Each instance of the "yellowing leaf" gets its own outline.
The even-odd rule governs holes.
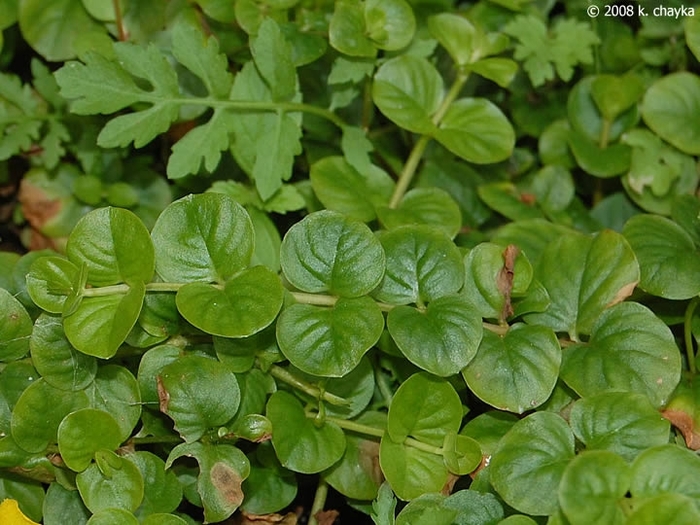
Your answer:
[[[13,499],[4,499],[0,504],[0,522],[4,525],[39,525],[24,515],[20,509],[17,501]]]

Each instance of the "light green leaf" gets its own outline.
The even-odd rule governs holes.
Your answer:
[[[380,309],[373,300],[367,297],[341,298],[330,308],[316,306],[305,304],[295,304],[283,310],[277,322],[277,339],[281,351],[294,366],[310,374],[326,377],[342,377],[355,368],[359,363],[362,357],[379,339],[384,327],[384,319]]]
[[[431,119],[432,115],[436,112],[443,98],[443,80],[436,68],[425,59],[409,55],[402,55],[386,61],[375,73],[372,91],[373,100],[382,113],[399,126],[413,132],[420,133],[432,133],[436,132],[436,126]]]
[[[132,512],[139,506],[143,498],[144,490],[144,480],[136,465],[126,457],[116,455],[113,451],[104,450],[98,451],[98,460],[76,476],[76,484],[86,506],[91,512],[96,513],[105,509],[116,508]]]
[[[597,177],[604,178],[609,178],[620,174],[630,169],[632,149],[626,144],[618,143],[610,145],[603,148],[593,142],[583,134],[576,131],[570,131],[568,137],[568,143],[578,165],[586,172]]]
[[[658,495],[671,493],[680,494],[691,498],[696,501],[700,495],[700,458],[691,450],[672,444],[666,444],[643,451],[636,459],[632,465],[632,477],[630,492],[633,498],[651,498]]]
[[[453,198],[445,191],[439,188],[431,187],[429,188],[414,188],[405,194],[396,208],[390,208],[386,206],[378,207],[377,212],[381,223],[388,230],[394,229],[400,226],[412,224],[426,224],[441,229],[451,238],[455,237],[462,227],[462,219],[459,207]]]
[[[137,466],[144,480],[144,497],[139,508],[134,512],[138,517],[146,517],[153,514],[169,513],[176,510],[183,498],[183,489],[174,472],[165,470],[165,463],[161,458],[150,452],[140,450],[130,455],[129,459]]]
[[[398,498],[405,500],[412,500],[426,493],[439,492],[445,485],[448,479],[449,473],[444,464],[441,456],[395,442],[386,435],[381,439],[380,450],[380,465],[385,477]]]
[[[387,318],[387,328],[398,347],[407,359],[417,366],[435,375],[445,377],[456,374],[470,362],[476,354],[482,334],[482,322],[481,317],[462,295],[451,295],[438,298],[428,304],[427,308],[420,310],[410,306],[400,305],[390,311]]]
[[[374,57],[377,51],[371,39],[367,36],[363,6],[359,3],[342,0],[335,3],[335,8],[329,24],[329,41],[331,46],[342,53],[355,57]]]
[[[644,91],[644,87],[640,79],[636,75],[617,76],[605,74],[596,76],[591,85],[591,94],[602,115],[607,119],[611,121],[638,102]]]
[[[301,403],[289,393],[279,390],[268,399],[266,414],[273,425],[272,443],[278,458],[284,467],[297,472],[309,474],[319,472],[328,468],[342,458],[345,448],[345,438],[342,430],[334,423],[326,421],[320,425],[315,425],[312,419],[307,418]]]
[[[515,142],[515,133],[511,124],[498,107],[487,99],[479,98],[464,98],[452,103],[440,123],[435,138],[448,149],[460,157],[470,162],[481,164],[495,163],[506,159],[511,155]]]
[[[96,452],[102,449],[113,451],[117,449],[121,443],[119,427],[116,421],[112,415],[104,411],[91,408],[85,408],[68,414],[61,422],[58,428],[58,445],[61,456],[67,467],[76,472],[81,472],[88,468]]]
[[[480,51],[477,44],[480,37],[479,33],[476,27],[466,18],[455,13],[446,12],[428,17],[428,26],[433,37],[437,39],[440,43],[447,51],[458,66],[464,66],[473,62],[479,59],[478,52]]]
[[[272,18],[266,17],[258,28],[257,35],[251,39],[250,48],[257,68],[269,87],[272,94],[273,100],[286,101],[293,99],[296,92],[296,72],[292,58],[291,47],[282,33],[278,24]]]
[[[379,49],[390,51],[400,50],[408,45],[413,38],[416,28],[416,20],[411,5],[404,0],[365,0],[364,5],[365,33]]]
[[[0,361],[8,362],[22,358],[29,352],[29,347],[30,337],[32,333],[32,321],[23,305],[6,290],[0,287]]]
[[[469,387],[480,399],[499,409],[520,414],[541,405],[549,398],[557,381],[561,359],[561,351],[555,333],[550,329],[540,326],[518,324],[512,325],[503,337],[486,330],[476,355],[462,372],[463,376]]]
[[[346,297],[359,297],[372,291],[379,283],[384,273],[384,253],[380,244],[370,229],[358,221],[352,220],[336,212],[328,211],[320,211],[310,215],[291,227],[283,239],[281,250],[281,266],[286,277],[292,285],[306,292],[314,293],[327,291],[335,295]]]
[[[445,523],[465,525],[489,525],[499,523],[504,514],[502,505],[493,494],[477,492],[476,490],[461,490],[449,496],[441,494],[426,494],[410,502],[397,517],[396,525],[432,525]]]
[[[224,425],[236,414],[240,401],[240,391],[235,375],[215,360],[197,355],[188,355],[180,358],[164,367],[159,374],[159,385],[158,390],[161,410],[175,421],[175,430],[189,443],[196,441],[210,428]]]
[[[550,412],[536,412],[516,423],[502,439],[490,462],[490,480],[493,486],[506,503],[521,512],[536,516],[546,516],[556,513],[558,505],[557,491],[566,468],[574,456],[574,436],[565,420],[558,415]]]
[[[139,523],[138,519],[130,512],[126,510],[118,508],[105,508],[98,511],[91,516],[86,525],[138,525]]]
[[[662,523],[672,523],[675,525],[695,525],[700,519],[700,512],[697,507],[696,499],[679,494],[665,493],[651,498],[645,499],[643,503],[636,507],[634,512],[628,516],[626,525],[654,525]]]
[[[390,487],[385,481],[380,487],[376,498],[372,503],[372,511],[370,515],[375,525],[395,525],[395,514],[396,500]]]
[[[360,173],[363,174],[371,170],[372,166],[369,155],[374,149],[372,142],[368,138],[365,130],[355,126],[345,126],[342,130],[341,147],[345,159],[349,165]]]
[[[248,266],[253,252],[254,241],[252,224],[248,215],[243,208],[231,198],[223,194],[205,193],[185,197],[173,203],[165,209],[159,217],[152,231],[152,236],[156,254],[156,272],[167,282],[185,283],[194,281],[223,283]]]
[[[118,425],[121,440],[126,441],[132,434],[141,417],[141,400],[138,382],[128,369],[122,366],[111,364],[100,366],[93,383],[86,390],[90,400],[90,406],[108,413],[114,417]]]
[[[565,351],[560,375],[565,382],[582,397],[613,390],[645,394],[655,406],[664,406],[680,380],[681,364],[680,355],[673,336],[668,327],[647,308],[637,303],[625,302],[612,307],[604,311],[593,325],[588,342],[568,347]]]

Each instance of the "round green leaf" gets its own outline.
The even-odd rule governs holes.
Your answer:
[[[84,471],[91,463],[96,452],[101,449],[116,450],[122,442],[119,426],[112,415],[104,411],[90,408],[84,408],[69,414],[63,419],[58,428],[58,445],[61,456],[66,465],[72,470],[78,472]]]
[[[637,103],[639,99],[644,91],[644,87],[640,79],[636,75],[618,76],[606,74],[595,76],[591,84],[591,94],[602,115],[612,122],[619,115]]]
[[[469,387],[480,399],[499,409],[520,414],[539,406],[547,400],[553,391],[558,377],[561,360],[561,351],[555,333],[549,328],[518,323],[512,326],[503,337],[489,331],[485,331],[476,355],[461,373]]]
[[[217,361],[209,358],[189,354],[164,367],[159,376],[159,394],[161,411],[174,419],[176,431],[188,442],[196,441],[210,428],[223,425],[235,415],[240,402],[240,392],[237,380],[233,373]]]
[[[165,462],[157,456],[147,451],[138,451],[128,457],[137,466],[144,480],[144,497],[135,514],[140,517],[145,517],[152,514],[173,512],[179,505],[183,495],[182,487],[174,472],[165,470]]]
[[[76,286],[80,281],[80,269],[67,259],[60,257],[42,257],[35,261],[26,277],[27,291],[34,302],[45,311],[52,313],[62,313],[67,297],[76,292]]]
[[[439,188],[431,187],[429,188],[415,188],[406,193],[397,208],[382,207],[377,210],[380,221],[385,228],[391,230],[403,225],[414,224],[426,224],[443,230],[450,238],[454,238],[461,229],[462,225],[461,213],[458,205],[449,193]]]
[[[284,294],[284,290],[278,277],[264,266],[257,266],[245,270],[226,282],[222,290],[219,286],[202,283],[189,283],[179,290],[176,297],[177,307],[183,317],[199,329],[211,334],[224,337],[245,337],[256,333],[272,323],[282,306]]]
[[[329,24],[329,41],[331,46],[342,53],[352,56],[367,57],[375,57],[377,50],[373,43],[365,33],[366,29],[363,9],[361,4],[350,1],[340,1],[335,3],[335,8]]]
[[[462,406],[458,395],[450,383],[426,373],[418,373],[413,375],[402,384],[396,392],[392,400],[388,413],[387,428],[388,435],[395,443],[403,443],[406,438],[411,437],[438,447],[443,445],[445,435],[450,432],[458,432],[462,417]]]
[[[279,391],[271,396],[267,404],[266,414],[273,425],[272,443],[278,458],[284,467],[297,472],[309,474],[319,472],[328,468],[339,460],[343,455],[346,444],[343,432],[336,424],[327,421],[317,426],[312,419],[307,418],[304,409],[299,401],[289,393]]]
[[[479,415],[465,424],[460,433],[470,437],[478,442],[485,456],[491,456],[495,451],[501,439],[512,427],[519,419],[513,414],[500,411],[490,411]]]
[[[489,525],[499,523],[504,514],[502,505],[494,495],[489,493],[481,493],[474,490],[461,490],[448,497],[433,493],[425,494],[414,500],[404,507],[396,519],[396,525],[429,525],[442,524]]]
[[[450,432],[445,435],[443,446],[443,460],[445,465],[452,474],[459,475],[466,475],[476,470],[482,461],[483,457],[481,447],[477,441],[465,435]]]
[[[436,126],[431,119],[432,115],[436,112],[444,96],[443,91],[444,87],[442,78],[436,68],[426,59],[411,55],[405,54],[386,61],[376,72],[372,86],[372,96],[375,104],[385,116],[401,127],[413,132],[428,134],[436,131]]]
[[[93,514],[87,522],[87,525],[139,525],[138,519],[130,512],[126,510],[118,508],[105,508]]]
[[[0,373],[0,393],[7,402],[10,408],[14,407],[21,396],[28,387],[40,378],[38,373],[29,360],[20,360],[11,362],[6,364]]]
[[[59,389],[76,391],[86,388],[93,380],[97,371],[97,362],[95,358],[77,351],[69,342],[65,335],[62,322],[60,317],[42,313],[36,321],[30,340],[32,363],[44,380],[52,386]]]
[[[97,452],[105,458],[101,464],[93,463],[83,471],[76,476],[76,484],[86,506],[91,512],[96,513],[105,509],[116,508],[131,512],[137,509],[143,499],[144,489],[144,480],[137,466],[127,458],[118,456],[113,452],[106,450]]]
[[[515,143],[515,132],[510,122],[496,105],[487,99],[479,98],[463,98],[452,103],[439,124],[439,128],[435,134],[436,140],[456,155],[472,163],[483,164],[495,163],[507,159],[512,153]]]
[[[688,72],[677,72],[662,77],[649,87],[644,96],[642,104],[642,115],[646,124],[659,136],[682,151],[691,155],[700,155],[700,126],[692,117],[700,111],[700,77]]]
[[[624,226],[623,233],[632,247],[639,262],[641,274],[640,287],[651,294],[668,299],[678,300],[689,299],[700,293],[700,256],[690,235],[677,224],[664,217],[648,215],[640,215],[631,218]]]
[[[379,339],[384,327],[384,319],[380,309],[373,300],[368,297],[350,298],[340,298],[331,308],[302,304],[295,304],[283,310],[277,322],[277,339],[281,351],[294,366],[312,375],[328,377],[343,377],[358,365],[362,357]]]
[[[427,226],[414,225],[401,227],[381,234],[379,238],[386,254],[386,270],[383,280],[373,294],[378,300],[396,305],[404,305],[414,303],[421,305],[443,296],[451,295],[459,291],[464,281],[464,268],[460,251],[444,232]]]
[[[402,353],[415,365],[438,376],[445,377],[456,374],[470,362],[476,354],[482,334],[482,318],[461,294],[436,298],[423,310],[404,305],[393,308],[389,313],[387,319],[387,328]]]
[[[380,443],[380,465],[383,473],[397,497],[403,500],[412,500],[424,494],[434,492],[440,492],[446,484],[449,474],[441,456],[424,451],[414,447],[395,442],[385,434]]]
[[[75,311],[64,317],[64,328],[66,336],[72,345],[79,351],[85,354],[105,359],[110,358],[115,355],[118,349],[132,330],[139,316],[146,293],[144,282],[133,282],[125,293],[83,298],[78,307]]]
[[[161,214],[151,232],[156,255],[156,272],[167,282],[178,282],[185,283],[195,281],[224,283],[249,265],[254,247],[254,237],[252,223],[244,208],[228,196],[218,193],[204,193],[185,197],[171,204]]]
[[[43,521],[44,525],[64,525],[67,523],[78,525],[85,525],[90,517],[90,513],[83,503],[78,491],[65,489],[59,482],[53,482],[48,487],[44,501],[43,508]]]
[[[405,47],[412,41],[416,27],[416,20],[411,6],[404,0],[366,0],[364,3],[365,33],[380,50],[395,51]]]
[[[521,512],[537,516],[550,515],[556,512],[558,508],[557,491],[565,469],[574,456],[574,436],[564,419],[552,412],[537,412],[517,422],[503,438],[490,463],[490,480],[493,486],[506,503]]]
[[[589,449],[599,449],[614,452],[630,462],[640,453],[648,448],[668,443],[669,423],[657,410],[644,395],[626,392],[607,392],[579,400],[574,404],[570,414],[570,425],[577,438]]]
[[[78,267],[85,263],[88,268],[88,283],[94,286],[108,286],[124,282],[129,284],[148,282],[152,279],[154,271],[154,250],[149,233],[142,221],[129,210],[109,207],[95,210],[84,216],[76,225],[69,237],[66,247],[66,253],[70,261]]]
[[[250,474],[243,484],[243,490],[245,498],[241,508],[247,512],[255,514],[266,514],[278,511],[285,508],[293,501],[297,494],[297,483],[295,474],[281,466],[274,453],[272,446],[269,442],[259,445],[252,458]]]
[[[11,361],[19,359],[25,356],[29,351],[29,347],[30,337],[32,333],[32,320],[22,304],[10,294],[7,290],[0,288],[0,361]]]
[[[447,51],[458,66],[464,66],[480,58],[478,55],[474,56],[477,38],[477,31],[473,24],[465,17],[455,13],[446,12],[428,17],[428,25],[431,34]]]
[[[118,424],[122,441],[128,438],[139,421],[141,414],[141,400],[138,382],[127,368],[112,364],[100,366],[93,383],[86,391],[91,399],[91,406],[113,415]]]
[[[586,236],[576,233],[561,236],[549,244],[543,253],[535,275],[547,289],[551,299],[551,305],[545,312],[528,314],[525,319],[530,323],[548,326],[557,332],[566,332],[576,339],[579,333],[590,334],[596,320],[605,309],[622,301],[630,295],[640,278],[640,270],[633,251],[623,236],[610,230],[604,230],[593,236]]]
[[[650,498],[661,494],[670,493],[680,494],[693,498],[696,502],[700,496],[700,459],[693,451],[671,444],[666,444],[661,446],[648,449],[640,454],[632,465],[632,478],[630,491],[633,498]]]
[[[568,135],[568,142],[571,152],[574,156],[578,165],[588,174],[602,178],[614,177],[630,169],[632,160],[632,150],[627,144],[621,143],[612,144],[603,148],[582,133],[571,130]]]
[[[38,453],[44,451],[48,445],[56,442],[58,427],[63,418],[73,411],[88,407],[89,401],[87,394],[83,391],[69,392],[57,389],[42,379],[38,379],[24,390],[13,410],[11,425],[12,435],[15,442],[28,452]]]
[[[142,356],[140,361],[137,376],[139,389],[142,401],[146,405],[156,405],[151,408],[157,408],[159,400],[157,385],[157,377],[165,366],[177,360],[181,353],[181,349],[177,347],[169,345],[163,345],[150,349]]]
[[[311,214],[290,228],[283,240],[281,250],[281,263],[283,271],[290,283],[301,290],[314,293],[328,291],[336,295],[347,297],[357,297],[367,294],[378,285],[384,273],[384,255],[381,245],[369,228],[361,222],[350,219],[336,212],[326,210]]]
[[[204,518],[206,523],[219,522],[226,520],[240,505],[244,499],[244,495],[241,489],[242,484],[248,476],[250,471],[250,463],[242,451],[232,445],[206,445],[198,442],[180,444],[172,450],[166,462],[167,470],[176,459],[183,456],[194,457],[199,465],[199,474],[197,478],[197,493],[200,499],[197,505],[204,507]]]
[[[634,512],[627,517],[626,525],[654,525],[663,524],[684,525],[695,525],[700,522],[700,512],[697,506],[697,500],[678,494],[662,494],[655,497],[647,499],[640,505],[636,507]]]
[[[626,516],[623,509],[625,496],[629,489],[631,469],[628,463],[618,455],[608,451],[586,451],[573,459],[565,469],[558,491],[561,507],[571,525],[589,525],[595,523],[604,523],[612,525],[621,525],[626,523]]]
[[[583,397],[611,390],[642,393],[647,396],[654,406],[664,406],[680,380],[681,358],[672,333],[666,325],[649,310],[640,304],[628,302],[614,306],[602,313],[593,328],[588,342],[568,347],[565,351],[560,375],[566,384]]]

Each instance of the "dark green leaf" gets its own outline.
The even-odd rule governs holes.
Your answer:
[[[127,368],[114,364],[108,364],[100,367],[93,383],[86,389],[91,401],[91,407],[99,409],[112,415],[117,422],[120,436],[122,441],[126,441],[133,431],[140,419],[141,413],[141,400],[138,382]]]
[[[141,518],[156,513],[167,513],[175,511],[182,500],[183,493],[182,486],[173,471],[166,471],[164,461],[154,454],[146,451],[137,451],[129,456],[130,460],[137,466],[144,480],[144,497],[139,507],[134,513]]]
[[[266,514],[281,510],[291,503],[297,494],[297,481],[294,473],[282,467],[276,457],[271,444],[269,442],[260,445],[252,456],[250,475],[243,484],[243,490],[245,498],[241,508],[247,512],[257,514]]]
[[[385,228],[389,230],[405,225],[416,224],[426,224],[442,230],[451,238],[455,237],[462,228],[462,220],[459,207],[453,198],[445,191],[439,188],[415,188],[406,193],[396,208],[382,207],[377,210],[380,221]]]
[[[63,487],[57,482],[53,482],[48,487],[44,501],[43,508],[43,519],[44,525],[64,525],[67,523],[71,523],[75,525],[85,525],[90,517],[90,513],[83,503],[78,491],[74,490],[69,490]]]
[[[22,304],[10,294],[7,290],[0,288],[0,361],[8,362],[22,358],[29,352],[30,337],[32,333],[32,320]]]
[[[604,178],[614,177],[630,169],[632,149],[627,145],[622,143],[617,143],[603,148],[593,142],[587,137],[581,133],[574,131],[570,131],[568,141],[571,150],[579,166],[586,172],[597,177]]]

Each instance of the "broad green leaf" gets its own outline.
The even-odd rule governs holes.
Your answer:
[[[630,466],[625,460],[613,452],[605,451],[584,451],[572,460],[564,471],[558,490],[559,499],[563,512],[571,525],[588,525],[594,523],[604,523],[612,525],[620,525],[627,523],[624,509],[624,501],[629,488],[631,477]]]
[[[535,516],[547,516],[555,513],[558,508],[557,491],[566,467],[574,456],[574,436],[564,419],[552,412],[536,412],[516,423],[502,439],[489,465],[491,482],[493,486],[506,503],[521,512]]]
[[[561,350],[555,334],[550,328],[519,323],[511,326],[506,334],[501,336],[489,331],[485,331],[476,355],[461,373],[472,392],[485,402],[499,409],[520,414],[541,405],[549,398],[557,381],[561,359]]]
[[[178,309],[184,318],[197,328],[214,335],[226,337],[245,337],[256,333],[272,323],[282,306],[284,290],[278,276],[264,266],[257,266],[243,271],[226,282],[221,290],[219,286],[196,282],[187,284],[178,291],[176,298]]]
[[[346,433],[346,447],[342,459],[322,474],[324,479],[336,490],[348,498],[359,500],[371,500],[377,497],[379,487],[383,480],[383,475],[379,466],[379,443],[360,435]],[[380,429],[384,429],[386,425],[386,417],[383,413],[367,411],[356,419],[358,423]]]
[[[291,100],[294,96],[296,91],[296,71],[292,59],[291,47],[280,30],[279,26],[272,18],[266,17],[260,25],[256,36],[251,39],[250,48],[257,68],[269,87],[274,100],[285,101]]]
[[[219,522],[227,519],[240,505],[244,498],[241,486],[250,473],[250,463],[242,451],[235,447],[226,444],[206,445],[198,442],[180,444],[172,450],[166,462],[166,469],[170,468],[175,460],[183,456],[194,457],[199,465],[199,473],[196,486],[204,511],[205,523]]]
[[[236,377],[216,360],[196,355],[191,355],[180,358],[164,367],[159,376],[158,392],[160,400],[160,409],[175,421],[175,430],[189,443],[198,440],[210,428],[224,425],[236,414],[240,401],[240,391]]]
[[[432,115],[436,112],[443,98],[443,80],[436,68],[425,59],[409,55],[402,55],[386,61],[377,71],[375,75],[372,89],[372,96],[375,104],[385,116],[401,127],[416,133],[432,133],[436,132],[436,126],[431,119]]]
[[[573,178],[569,170],[556,163],[553,165],[549,165],[537,171],[527,178],[527,189],[535,196],[537,205],[548,215],[566,210],[572,202],[575,196],[575,188]]]
[[[241,509],[254,514],[266,514],[283,509],[293,501],[297,494],[297,482],[295,473],[283,468],[277,459],[271,444],[267,442],[258,446],[255,452],[248,457],[252,460],[250,474],[243,484],[243,490],[245,497]]]
[[[331,46],[342,53],[352,56],[363,57],[375,57],[377,50],[372,41],[366,34],[366,29],[363,6],[359,3],[346,0],[342,0],[335,3],[335,8],[329,24],[329,41]]]
[[[441,491],[448,479],[449,473],[441,456],[410,446],[395,442],[386,435],[381,439],[380,450],[380,464],[383,474],[398,498],[405,500],[411,500],[427,493]]]
[[[530,220],[518,221],[509,223],[499,229],[492,239],[492,242],[505,246],[512,244],[521,249],[532,263],[535,268],[537,268],[549,243],[569,234],[573,232],[573,230],[563,225],[550,222],[543,219],[532,219]]]
[[[101,410],[90,408],[84,408],[68,414],[61,422],[58,428],[58,446],[61,457],[67,467],[76,472],[81,472],[88,468],[94,457],[95,453],[102,449],[114,451],[121,445],[120,428],[112,415]]]
[[[567,347],[564,351],[561,376],[565,383],[583,397],[613,390],[645,394],[654,406],[664,406],[680,380],[681,358],[672,333],[666,325],[647,308],[637,303],[628,302],[616,305],[603,312],[593,326],[588,342]]]
[[[445,436],[442,449],[443,459],[445,465],[452,474],[460,476],[469,474],[477,469],[483,460],[482,449],[477,441],[465,435],[449,432]]]
[[[77,309],[64,318],[64,328],[67,339],[77,350],[85,354],[105,359],[114,356],[134,326],[139,316],[146,292],[144,284],[134,281],[125,292],[109,295],[88,297],[83,299]]]
[[[141,398],[137,380],[127,368],[114,364],[108,364],[100,367],[93,383],[85,390],[90,399],[90,406],[111,414],[117,422],[122,442],[126,441],[132,434],[141,417]]]
[[[61,61],[75,57],[77,53],[77,40],[96,33],[99,37],[105,34],[104,27],[90,17],[81,0],[60,0],[49,5],[37,0],[25,0],[19,3],[18,19],[23,38],[40,54],[48,61]]]
[[[68,392],[57,389],[42,379],[38,379],[25,389],[13,409],[11,424],[12,435],[15,442],[28,452],[37,453],[42,452],[51,444],[56,442],[58,427],[65,416],[74,411],[88,407],[89,403],[88,397],[84,391]]]
[[[635,104],[644,92],[644,87],[640,79],[636,75],[617,76],[606,74],[602,75],[597,75],[591,83],[591,94],[603,117],[611,121]]]
[[[30,361],[25,359],[6,363],[0,374],[0,393],[7,403],[10,408],[14,407],[19,399],[26,389],[40,378],[38,373]]]
[[[69,296],[81,292],[75,288],[80,282],[80,268],[65,258],[48,256],[37,259],[32,265],[30,270],[26,277],[27,289],[33,301],[44,310],[51,313],[62,313],[66,301]]]
[[[478,194],[481,200],[490,208],[515,222],[509,224],[517,224],[522,221],[544,217],[542,210],[535,206],[536,202],[532,202],[532,195],[522,190],[512,182],[503,181],[483,184],[478,187]]]
[[[410,502],[397,517],[396,525],[434,525],[438,523],[452,523],[462,525],[489,525],[499,523],[505,514],[501,503],[493,494],[478,492],[474,490],[461,490],[449,496],[445,496],[441,494],[426,494]]]
[[[328,468],[342,458],[346,444],[343,432],[336,424],[327,421],[317,424],[306,416],[304,409],[299,401],[289,393],[279,390],[268,399],[266,414],[273,425],[272,443],[278,458],[284,467],[296,472],[309,474],[319,472]]]
[[[59,482],[52,482],[47,489],[43,507],[43,515],[44,525],[64,525],[69,522],[78,525],[85,525],[90,517],[90,513],[83,503],[78,491],[65,489]]]
[[[700,201],[693,196],[689,195],[681,195],[674,200],[671,218],[685,230],[691,237],[696,246],[700,246]]]
[[[384,318],[379,308],[373,300],[366,296],[358,298],[341,298],[331,307],[322,307],[305,304],[295,304],[283,310],[277,322],[277,338],[280,349],[293,365],[307,373],[325,377],[343,377],[358,365],[362,357],[379,339],[384,327]]]
[[[181,353],[181,349],[177,347],[169,345],[162,345],[150,349],[144,353],[140,360],[138,368],[137,379],[142,402],[150,408],[157,409],[159,401],[157,382],[157,378],[164,367],[176,361]]]
[[[586,173],[602,178],[608,178],[616,176],[630,169],[632,149],[624,143],[618,143],[607,146],[603,148],[596,144],[583,134],[576,131],[569,131],[568,144],[578,164]]]
[[[30,345],[29,345],[32,332],[32,320],[22,304],[10,294],[7,290],[0,288],[0,361],[8,362],[22,358],[29,352]]]
[[[104,508],[93,514],[87,522],[87,525],[138,525],[139,523],[138,519],[129,511],[119,508]]]
[[[416,27],[416,20],[411,5],[404,0],[365,0],[364,5],[365,33],[379,49],[390,51],[397,51],[407,46],[413,38]]]
[[[376,218],[376,210],[379,206],[386,205],[390,198],[394,187],[394,183],[388,174],[383,170],[369,163],[365,170],[359,170],[352,166],[350,162],[343,157],[331,156],[319,160],[311,166],[309,177],[315,194],[327,209],[336,211],[363,222],[370,222]]]
[[[396,208],[391,208],[383,206],[377,210],[381,224],[388,230],[394,229],[400,226],[412,224],[426,224],[442,230],[452,239],[461,231],[462,219],[459,207],[453,198],[445,190],[434,188],[414,188],[405,194]]]
[[[677,72],[665,76],[653,83],[645,93],[642,104],[642,115],[646,124],[657,134],[662,138],[685,153],[692,155],[700,154],[700,126],[690,117],[700,110],[700,78],[690,72]]]
[[[483,98],[463,98],[452,103],[439,124],[439,128],[435,134],[435,139],[457,156],[470,162],[480,164],[488,164],[497,162],[507,159],[512,153],[515,143],[515,133],[511,124],[498,107],[490,101]]]
[[[341,148],[344,158],[348,165],[361,173],[371,170],[372,165],[369,154],[374,150],[374,146],[367,136],[366,130],[356,126],[344,126],[342,129]]]
[[[83,5],[90,15],[100,21],[105,21],[114,22],[116,19],[115,6],[109,2],[104,0],[82,0]],[[124,4],[128,6],[128,2]]]
[[[518,71],[518,64],[513,60],[507,58],[497,57],[481,59],[469,66],[470,70],[494,82],[505,89],[510,85]]]
[[[513,414],[501,411],[492,410],[479,415],[467,422],[459,433],[470,437],[479,443],[484,456],[491,456],[495,451],[501,439],[519,419]]]
[[[403,443],[406,438],[411,437],[438,447],[443,446],[444,436],[449,432],[458,432],[462,416],[462,409],[459,397],[453,387],[447,381],[436,378],[426,373],[419,373],[413,375],[402,384],[396,392],[392,400],[388,415],[387,426],[388,438],[397,443]]]
[[[163,211],[152,230],[152,236],[156,254],[156,272],[167,282],[225,282],[247,266],[252,256],[254,243],[252,223],[244,208],[226,195],[214,193],[204,193],[196,195],[190,195],[174,202]]]
[[[700,256],[691,236],[677,224],[664,217],[648,215],[640,215],[630,219],[624,226],[623,233],[632,247],[639,262],[641,275],[640,287],[648,293],[668,299],[679,300],[692,298],[700,292]]]
[[[80,220],[71,233],[66,248],[67,257],[79,268],[84,263],[88,268],[88,283],[96,287],[113,285],[124,282],[130,284],[149,281],[153,278],[154,264],[154,251],[148,231],[140,219],[130,211],[119,208],[101,208],[91,212]]]
[[[387,318],[387,328],[398,347],[407,359],[417,366],[438,376],[446,377],[456,374],[470,362],[476,354],[482,334],[482,320],[479,314],[461,294],[441,297],[430,302],[425,310],[403,305],[397,306],[390,311]]]
[[[625,392],[608,392],[577,400],[570,413],[570,425],[577,438],[590,450],[604,450],[614,452],[628,461],[633,461],[640,453],[649,448],[667,443],[669,434],[669,424],[644,395]]]
[[[444,12],[428,18],[428,26],[433,37],[437,39],[440,43],[447,51],[458,66],[464,66],[473,62],[479,59],[479,50],[477,44],[480,36],[475,26],[466,18],[455,13]]]
[[[696,17],[689,17],[685,19],[684,28],[686,43],[688,47],[696,58],[696,59],[700,60],[700,17],[694,16]]]
[[[384,253],[381,245],[370,229],[362,223],[335,212],[325,210],[313,213],[291,227],[283,239],[280,258],[283,271],[290,283],[301,290],[312,293],[327,292],[344,297],[359,297],[372,291],[380,282],[384,273]]]
[[[694,452],[673,444],[664,444],[664,445],[648,449],[641,453],[632,464],[632,478],[629,490],[633,498],[650,498],[661,494],[672,493],[681,494],[694,499],[697,506],[697,500],[700,495],[700,459]]]
[[[590,334],[596,319],[608,308],[629,296],[639,281],[640,271],[633,251],[623,236],[607,229],[593,236],[570,234],[561,236],[546,247],[539,264],[535,269],[535,277],[539,279],[548,291],[552,302],[547,311],[526,315],[527,322],[546,325],[554,330],[568,332],[572,338],[577,338],[578,334]]]
[[[443,296],[454,294],[462,287],[464,279],[464,271],[461,254],[458,249],[444,232],[426,226],[403,226],[380,235],[379,239],[386,254],[386,270],[383,280],[373,294],[380,301],[398,305],[416,303],[421,305]]]
[[[664,523],[672,523],[675,525],[695,525],[700,519],[700,512],[697,507],[697,500],[680,494],[665,493],[654,497],[645,499],[639,506],[635,506],[633,513],[629,515],[625,523],[628,525],[654,525]]]
[[[153,453],[141,450],[132,454],[128,457],[138,468],[144,480],[144,497],[139,507],[135,512],[136,516],[143,517],[158,513],[168,513],[176,510],[183,497],[183,489],[174,472],[165,470],[165,462]]]
[[[214,349],[219,360],[230,368],[234,373],[242,373],[252,370],[258,357],[263,362],[270,363],[283,360],[276,339],[276,325],[273,324],[251,336],[243,338],[227,338],[213,337]]]
[[[129,460],[127,456],[118,456],[113,451],[102,450],[97,453],[102,456],[103,460],[92,464],[76,476],[76,484],[86,506],[91,512],[96,513],[105,509],[116,508],[132,512],[139,506],[143,498],[144,490],[144,480],[139,470],[134,463]]]

